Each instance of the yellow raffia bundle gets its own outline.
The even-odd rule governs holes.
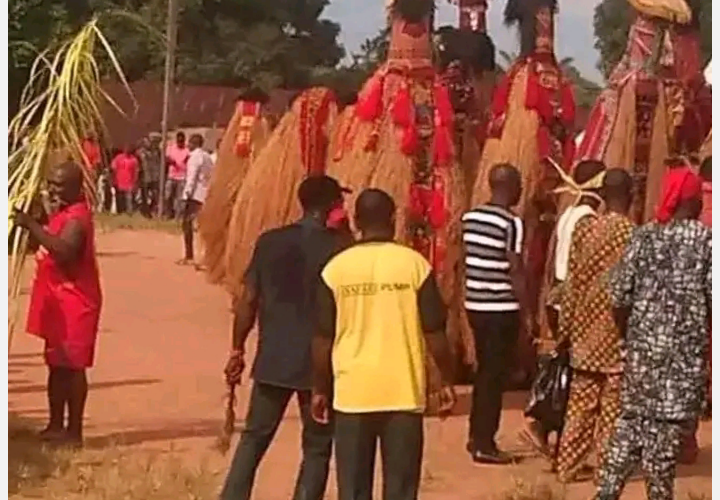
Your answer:
[[[301,142],[304,133],[307,138],[309,131],[304,129],[307,120],[302,111],[304,99],[314,99],[329,93],[327,89],[315,87],[303,92],[294,102],[291,109],[283,117],[256,158],[251,164],[237,193],[232,210],[227,236],[227,246],[225,252],[225,287],[233,297],[238,298],[243,290],[242,285],[243,277],[251,259],[257,238],[264,232],[290,223],[301,216],[301,208],[297,199],[297,189],[308,173],[303,161]],[[309,128],[320,127],[327,140],[337,117],[337,105],[332,101],[324,124],[315,123]]]
[[[250,151],[248,156],[239,156],[236,151],[236,142],[242,120],[247,118],[242,114],[242,109],[238,107],[225,132],[217,152],[217,161],[212,174],[208,194],[198,220],[198,232],[204,248],[203,262],[209,283],[220,284],[225,282],[227,272],[225,254],[233,207],[241,185],[251,164],[266,144],[270,133],[269,124],[263,116],[258,116],[252,126],[250,133]]]
[[[96,17],[78,31],[72,38],[40,53],[32,67],[29,79],[21,98],[20,110],[9,125],[10,154],[9,159],[9,216],[15,208],[27,212],[40,197],[44,177],[48,167],[70,159],[86,168],[87,162],[81,146],[82,138],[89,133],[95,134],[102,129],[101,100],[106,99],[121,112],[118,107],[102,89],[100,65],[96,56],[98,47],[105,52],[117,76],[130,91],[116,57],[101,31]],[[16,329],[18,316],[18,299],[22,272],[28,248],[27,232],[14,230],[11,218],[8,222],[10,252],[9,262],[9,345]],[[85,168],[85,191],[89,201],[95,197],[89,169]]]
[[[525,98],[528,75],[528,68],[522,68],[517,73],[511,85],[506,114],[507,118],[502,134],[500,138],[488,138],[483,150],[471,199],[473,206],[488,202],[490,198],[489,176],[493,166],[506,162],[512,164],[520,171],[522,178],[522,195],[517,207],[517,212],[523,219],[531,204],[532,197],[536,194],[541,181],[541,170],[538,165],[540,160],[536,138],[539,125],[539,118],[536,112],[525,107]]]

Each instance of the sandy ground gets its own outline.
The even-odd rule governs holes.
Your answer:
[[[229,344],[230,316],[225,292],[204,282],[204,277],[192,269],[174,265],[181,249],[180,237],[163,233],[118,231],[99,235],[99,256],[105,300],[96,365],[90,372],[90,393],[87,411],[87,446],[102,447],[114,444],[175,451],[189,462],[201,461],[217,472],[220,483],[228,460],[211,449],[223,417],[223,368]],[[555,484],[543,461],[531,457],[512,467],[473,466],[464,450],[468,402],[468,388],[459,388],[460,402],[456,415],[444,421],[427,419],[424,475],[421,499],[491,499],[512,487],[514,481]],[[9,361],[9,410],[44,425],[46,407],[44,392],[46,372],[40,354],[39,340],[21,334],[14,339]],[[299,459],[299,421],[297,409],[293,402],[258,474],[254,498],[261,500],[289,499]],[[678,498],[685,499],[689,493],[711,495],[711,423],[703,423],[700,432],[701,451],[697,466],[680,468],[677,484]],[[523,455],[529,452],[516,440],[525,394],[507,393],[499,438],[500,447]],[[566,491],[568,500],[591,498],[592,484],[571,485]],[[643,483],[637,480],[630,484],[623,498],[644,498]],[[249,384],[241,388],[239,418],[244,418]],[[326,496],[335,499],[334,472]]]

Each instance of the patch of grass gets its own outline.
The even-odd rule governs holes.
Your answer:
[[[70,463],[70,455],[66,452],[51,449],[41,443],[30,426],[13,415],[9,415],[8,436],[8,490],[10,495],[17,493],[23,489],[32,488],[44,485],[54,475],[62,473]]]
[[[100,232],[109,232],[115,230],[150,230],[161,231],[179,235],[181,229],[179,221],[154,218],[150,219],[138,214],[131,215],[123,214],[115,214],[99,213],[95,215],[96,226]]]
[[[564,500],[566,496],[564,488],[554,487],[546,483],[541,482],[537,479],[527,479],[513,476],[512,481],[512,487],[497,497],[500,500]]]
[[[9,493],[14,499],[39,498],[51,500],[209,500],[217,497],[220,480],[219,472],[213,472],[203,465],[188,468],[175,453],[132,449],[111,448],[95,451],[90,450],[74,452],[42,446],[28,426],[12,418],[9,427]]]

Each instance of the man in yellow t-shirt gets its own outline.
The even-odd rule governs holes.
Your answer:
[[[426,403],[425,351],[429,349],[447,381],[451,380],[451,360],[448,341],[445,335],[446,308],[442,300],[430,265],[424,257],[412,249],[393,242],[395,230],[395,205],[389,194],[377,189],[369,189],[360,194],[356,204],[355,221],[362,236],[358,243],[331,259],[322,272],[318,298],[317,332],[313,342],[313,416],[320,422],[328,422],[331,393],[333,397],[338,494],[339,500],[372,499],[375,452],[380,440],[385,498],[412,500],[417,499],[420,477],[423,446],[423,414]],[[454,404],[455,397],[451,384],[444,384],[441,412],[448,413]]]

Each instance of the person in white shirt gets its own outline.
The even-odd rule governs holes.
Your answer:
[[[183,202],[182,225],[185,257],[178,263],[182,265],[194,265],[194,243],[193,226],[196,218],[201,209],[206,197],[212,170],[214,164],[209,154],[202,148],[204,140],[200,134],[195,134],[190,137],[189,146],[190,153],[188,158],[186,180],[182,198]]]
[[[210,154],[210,157],[212,161],[213,166],[216,165],[217,161],[218,153],[220,147],[221,141],[221,139],[217,139],[215,150]]]

